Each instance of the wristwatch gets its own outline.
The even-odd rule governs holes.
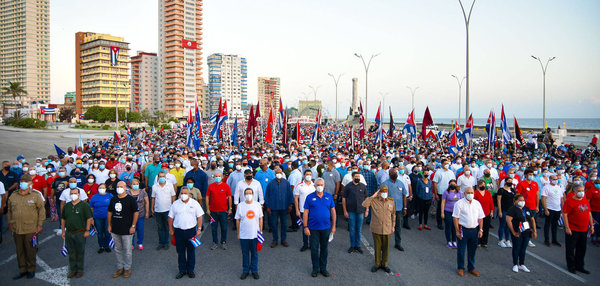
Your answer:
[[[137,226],[135,225],[130,226],[133,228],[134,228]]]

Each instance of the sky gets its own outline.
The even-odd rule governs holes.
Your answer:
[[[246,58],[248,63],[248,103],[257,103],[257,77],[280,77],[283,105],[298,107],[298,100],[315,97],[309,86],[318,87],[316,96],[323,101],[325,114],[335,116],[336,103],[334,81],[328,74],[342,75],[338,87],[338,115],[344,119],[352,102],[352,78],[358,78],[359,96],[365,101],[365,71],[361,60],[353,55],[358,52],[368,59],[373,54],[379,54],[370,64],[368,76],[368,118],[374,117],[381,100],[387,117],[390,105],[397,122],[404,119],[411,109],[411,94],[407,86],[419,87],[415,95],[415,114],[419,119],[428,105],[434,118],[453,118],[458,116],[459,96],[458,83],[451,75],[461,78],[465,75],[465,24],[458,0],[369,0],[303,0],[210,0],[204,1],[203,50],[205,57],[213,53],[237,54]],[[542,71],[539,63],[530,56],[535,55],[545,60],[556,57],[549,65],[546,74],[546,117],[551,118],[597,118],[600,101],[600,1],[521,0],[481,1],[475,3],[470,22],[470,108],[475,118],[486,118],[491,109],[499,112],[503,103],[508,117],[542,118]],[[79,31],[103,33],[124,37],[130,45],[132,56],[138,51],[158,52],[158,0],[81,0],[77,1],[53,0],[50,5],[51,73],[51,94],[53,102],[62,102],[64,93],[75,90],[75,33]],[[465,87],[463,83],[462,96],[461,118],[465,117]],[[464,6],[470,6],[471,0],[463,0]]]

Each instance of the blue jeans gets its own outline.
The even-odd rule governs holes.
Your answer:
[[[144,236],[144,226],[145,218],[143,217],[139,217],[136,224],[136,233],[133,234],[132,239],[132,245],[136,246],[135,245],[135,236],[137,232],[137,243],[138,245],[142,245],[143,244]]]
[[[445,237],[447,242],[456,242],[457,240],[455,228],[453,222],[452,212],[446,211],[444,211],[444,217],[445,229],[444,227]]]
[[[98,244],[100,248],[109,248],[108,241],[109,243],[110,238],[110,234],[108,231],[107,219],[105,218],[96,218],[95,217],[94,222],[97,232],[98,240]]]
[[[157,228],[159,240],[159,245],[162,246],[168,246],[169,231],[168,228],[168,212],[155,212],[154,214],[157,225]]]
[[[471,229],[467,229],[461,226],[462,232],[462,239],[458,239],[457,264],[459,270],[464,270],[464,262],[465,250],[467,251],[468,261],[468,271],[471,271],[475,269],[475,256],[477,248],[478,240],[478,236],[479,228]]]
[[[195,248],[189,240],[190,238],[194,237],[196,233],[197,227],[192,227],[194,228],[184,230],[182,229],[174,228],[174,234],[176,245],[176,249],[178,256],[178,267],[180,273],[191,273],[194,271],[195,263]]]
[[[524,265],[525,256],[527,247],[530,240],[530,234],[524,235],[521,233],[519,237],[518,238],[514,236],[511,233],[512,247],[512,253],[513,265]]]
[[[506,211],[502,211],[502,216],[503,217],[499,218],[499,223],[498,234],[499,240],[508,240],[510,237],[510,230],[507,225],[506,218]]]
[[[256,247],[257,243],[257,239],[240,239],[241,249],[242,249],[243,261],[242,266],[243,264],[243,273],[249,273],[250,271],[253,273],[258,273],[258,256]]]
[[[596,240],[600,239],[600,230],[598,227],[598,225],[594,225],[594,234],[591,235],[592,240]],[[592,211],[591,213],[593,218],[595,222],[600,222],[600,212],[596,212]]]
[[[323,270],[327,270],[328,245],[328,241],[330,233],[330,229],[320,230],[314,230],[310,229],[310,244],[311,252],[312,270],[315,271]]]
[[[279,239],[279,234],[281,234],[281,242],[286,241],[287,237],[287,210],[271,210],[270,219],[270,227],[272,231],[273,235],[273,241],[278,243]],[[281,226],[280,233],[278,233],[278,225],[279,227],[278,219],[281,223]]]
[[[364,217],[364,213],[349,212],[349,221],[348,219],[349,227],[349,231],[350,241],[351,247],[360,247],[361,239],[361,234]]]
[[[222,243],[226,243],[227,239],[227,212],[225,211],[223,212],[211,212],[211,216],[215,221],[215,222],[211,224],[211,229],[212,233],[213,241],[216,244]],[[218,228],[220,224],[221,232],[221,239],[219,242],[218,235]]]

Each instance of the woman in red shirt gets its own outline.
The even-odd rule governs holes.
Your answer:
[[[590,206],[592,216],[596,225],[600,220],[600,178],[593,181],[588,181],[592,183],[589,188],[586,189],[585,197],[588,199]],[[591,237],[591,241],[593,245],[600,246],[600,233],[596,231]]]
[[[563,206],[562,214],[565,226],[566,254],[567,267],[570,273],[576,273],[577,270],[582,273],[589,274],[590,272],[584,268],[584,260],[586,249],[587,232],[594,233],[593,220],[590,211],[590,204],[586,198],[583,185],[578,185],[573,188],[575,195],[567,199]]]
[[[87,182],[88,183],[84,184],[83,189],[86,193],[88,197],[88,202],[92,200],[91,199],[94,195],[98,193],[98,185],[96,181],[95,182],[95,177],[93,174],[89,174],[87,177]]]
[[[474,193],[475,200],[479,201],[482,207],[485,216],[483,220],[483,234],[479,241],[479,245],[484,248],[487,248],[491,219],[493,218],[493,212],[494,208],[493,199],[490,191],[485,189],[486,185],[486,181],[482,179],[478,181],[478,185],[477,189]]]

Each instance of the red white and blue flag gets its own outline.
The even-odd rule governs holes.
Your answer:
[[[194,236],[195,237],[193,237],[189,239],[190,243],[195,247],[193,248],[196,248],[202,244],[201,241]]]
[[[495,123],[496,125],[495,116],[495,112],[491,111],[488,118],[486,125],[486,130],[488,134],[488,149],[492,149],[495,145],[496,132]]]
[[[279,130],[281,130],[283,129],[284,121],[284,112],[282,104],[282,101],[280,97],[279,104],[279,113],[278,126]]]
[[[359,136],[362,142],[363,139],[364,141],[365,133],[365,120],[363,110],[362,103],[361,101],[359,106],[360,116],[359,122],[360,126],[359,131]]]
[[[78,119],[81,120],[84,118],[84,114],[78,114]]]
[[[56,109],[54,108],[42,108],[44,107],[40,108],[40,114],[44,114],[51,115],[56,114]]]
[[[408,116],[406,123],[403,128],[403,132],[410,134],[411,138],[411,139],[415,137],[416,133],[416,125],[414,119],[414,110],[412,110],[410,114]]]
[[[224,100],[222,106],[220,106],[219,111],[219,115],[217,118],[216,123],[211,132],[211,135],[217,139],[217,142],[219,142],[221,138],[221,127],[227,118],[228,117],[227,112],[227,104],[226,100]]]
[[[472,113],[465,124],[465,125],[463,133],[463,143],[468,146],[472,138],[473,120]]]
[[[377,126],[377,128],[375,140],[375,143],[380,142],[378,141],[383,140],[383,124],[381,114],[381,106],[380,104],[375,118],[376,128]]]
[[[320,110],[319,110],[316,117],[316,123],[314,128],[313,133],[311,137],[311,145],[314,144],[315,141],[318,141],[319,134],[320,130],[321,112]]]
[[[257,251],[261,251],[263,247],[264,239],[264,238],[263,234],[259,231],[257,231]]]
[[[455,156],[457,155],[459,150],[457,137],[457,133],[456,131],[452,133],[452,137],[449,146],[449,153]]]
[[[120,47],[115,46],[111,46],[110,49],[110,65],[112,66],[116,66],[117,64]]]
[[[63,239],[63,243],[60,253],[61,251],[62,256],[65,257],[67,256],[68,252],[67,248],[66,247],[65,242]]]
[[[504,111],[504,107],[502,104],[501,119],[500,125],[502,132],[503,138],[503,142],[505,145],[510,144],[511,138],[512,140],[511,136],[510,131],[507,124],[505,115]]]
[[[192,130],[192,142],[193,140],[194,149],[198,150],[200,147],[200,140],[202,136],[202,131],[201,118],[199,112],[198,105],[197,107],[197,102],[196,100],[195,109],[195,122],[193,122],[192,127],[190,127]]]
[[[117,143],[121,142],[120,141],[120,139],[116,131],[114,133],[114,141]]]

